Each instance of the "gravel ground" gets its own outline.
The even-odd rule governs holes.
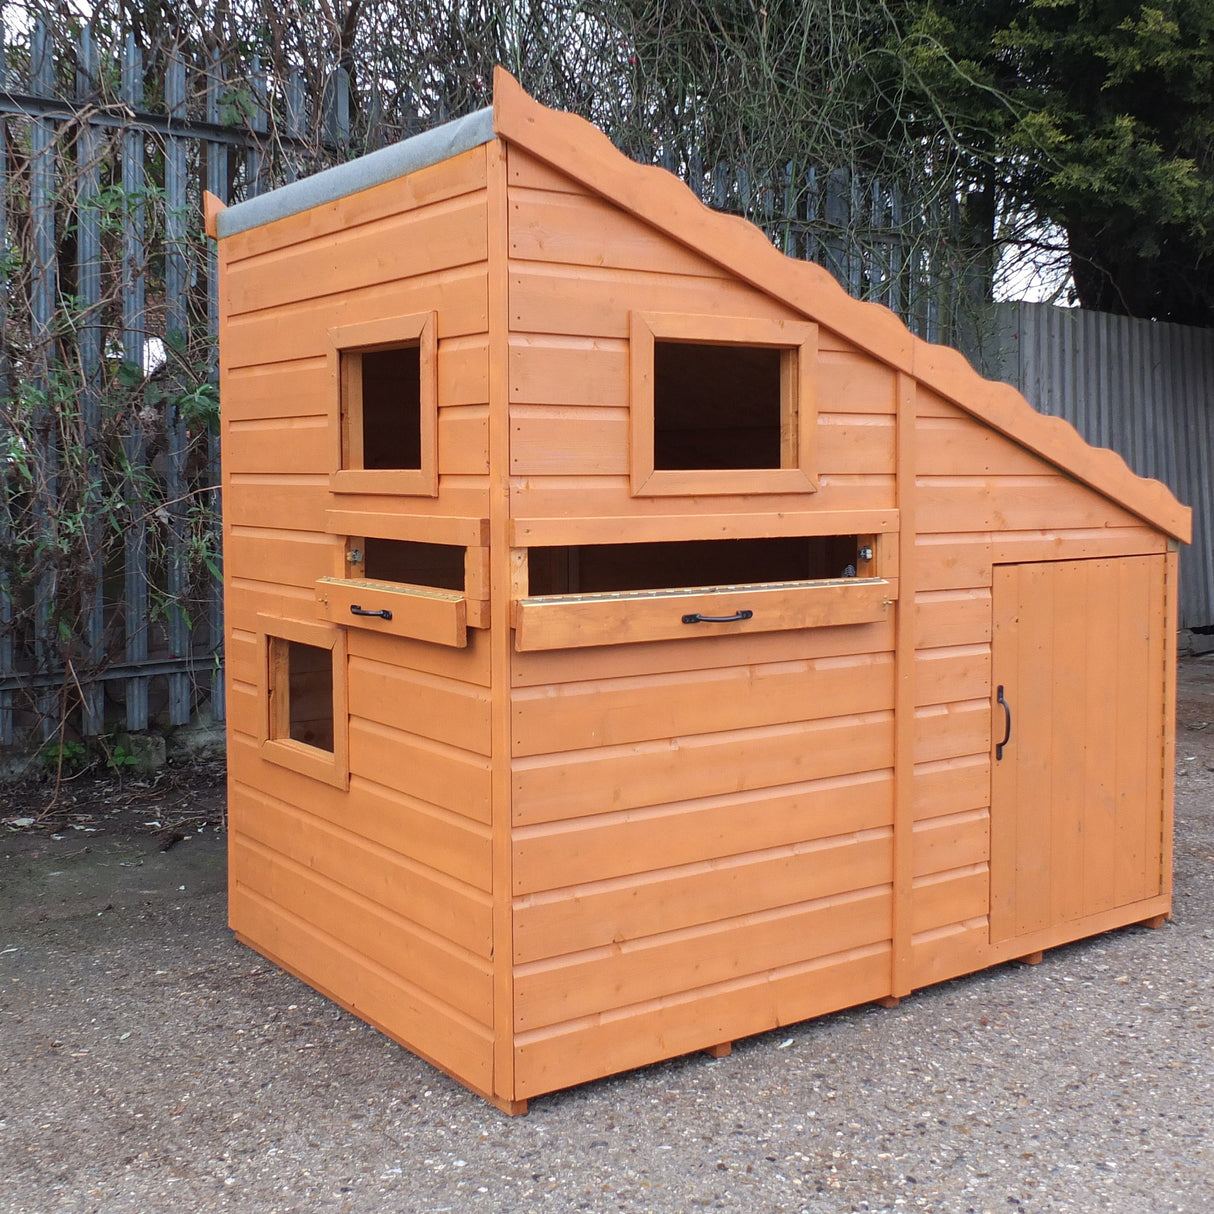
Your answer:
[[[30,827],[0,833],[0,1210],[7,1212],[292,1211],[850,1211],[1214,1211],[1214,1006],[1214,661],[1182,663],[1178,739],[1175,919],[1160,931],[1132,928],[1049,952],[1039,968],[1008,966],[919,992],[893,1010],[863,1007],[737,1043],[730,1058],[689,1057],[537,1100],[526,1118],[507,1118],[235,942],[225,927],[223,837],[193,821],[170,851],[163,836],[61,828],[58,840]]]

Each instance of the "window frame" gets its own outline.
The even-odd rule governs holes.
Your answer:
[[[331,490],[335,493],[385,494],[430,497],[438,496],[437,428],[438,424],[437,343],[437,318],[434,312],[401,315],[368,322],[330,328],[327,332],[330,389],[337,422],[337,470],[331,475]],[[419,349],[419,383],[420,467],[416,469],[369,469],[351,465],[350,460],[362,458],[361,403],[361,354],[413,345]]]
[[[261,757],[269,762],[345,790],[349,784],[349,729],[346,632],[343,628],[267,615],[258,615],[261,671],[259,738]],[[276,733],[275,694],[283,677],[288,677],[286,661],[278,657],[278,643],[293,642],[331,651],[332,670],[333,752]]]
[[[813,323],[778,319],[632,312],[629,318],[630,483],[632,496],[682,496],[816,492],[816,365],[818,326]],[[654,348],[657,341],[773,348],[783,351],[781,366],[781,468],[735,468],[680,470],[655,468]]]
[[[898,600],[896,532],[856,533],[856,576],[704,586],[540,594],[530,594],[530,549],[523,549],[518,578],[525,593],[511,604],[515,651],[553,650],[656,641],[663,642],[813,628],[870,624],[888,618],[888,608]],[[804,537],[829,535],[828,531],[813,531]]]

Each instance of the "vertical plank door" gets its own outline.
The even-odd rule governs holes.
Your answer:
[[[1154,896],[1163,888],[1164,751],[1165,557],[1145,556],[996,566],[994,586],[990,942],[1010,940]]]

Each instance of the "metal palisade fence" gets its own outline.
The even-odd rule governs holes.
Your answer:
[[[387,120],[376,92],[355,97],[343,68],[267,74],[253,53],[170,47],[146,62],[130,33],[100,47],[86,27],[54,44],[45,23],[33,20],[6,49],[0,32],[0,508],[0,745],[184,723],[202,706],[223,717],[215,254],[201,232],[203,190],[234,202],[453,116],[432,105],[407,104],[408,119]],[[633,149],[679,173],[707,203],[757,221],[784,252],[825,264],[853,295],[883,301],[930,340],[963,342],[990,290],[989,256],[963,257],[959,198],[925,184],[922,195],[845,170],[787,166],[764,175],[737,165],[706,165],[694,148],[675,151],[675,134],[659,150]]]
[[[45,24],[34,22],[15,46],[0,44],[0,322],[0,746],[31,736],[41,740],[186,723],[201,703],[223,718],[218,419],[214,333],[218,321],[214,249],[200,231],[203,189],[228,202],[348,155],[346,78],[335,69],[319,114],[323,136],[309,137],[302,79],[283,81],[279,122],[272,131],[266,83],[255,58],[237,75],[215,55],[200,63],[170,52],[151,95],[139,48],[129,34],[121,47],[98,48],[85,26],[71,46],[54,46]]]

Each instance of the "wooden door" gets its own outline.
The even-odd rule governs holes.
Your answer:
[[[1162,889],[1165,573],[1164,556],[1135,557],[996,566],[994,573],[992,806],[991,811],[991,942],[1005,941],[1157,895]],[[1008,741],[999,746],[1010,721]]]

